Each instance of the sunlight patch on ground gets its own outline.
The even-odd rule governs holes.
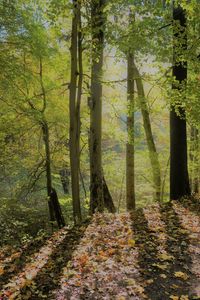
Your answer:
[[[132,222],[129,214],[123,214],[119,215],[107,214],[102,215],[96,214],[93,219],[93,221],[88,227],[78,247],[74,253],[72,259],[63,271],[63,276],[61,280],[61,289],[54,293],[57,300],[65,299],[76,300],[85,298],[90,299],[114,299],[118,300],[129,299],[139,300],[145,297],[141,281],[138,264],[138,251],[135,246],[135,242],[131,228]]]
[[[20,290],[24,287],[31,284],[38,273],[44,266],[49,258],[49,257],[57,246],[64,240],[66,236],[69,231],[66,227],[53,235],[51,239],[49,239],[45,246],[42,247],[39,252],[33,255],[30,263],[26,264],[22,271],[12,278],[11,279],[8,284],[4,285],[3,288],[2,292],[0,292],[0,299],[14,299],[20,294]]]
[[[193,293],[194,291],[199,298],[200,296],[200,241],[200,218],[188,209],[184,207],[180,204],[174,201],[173,202],[173,207],[177,214],[183,227],[188,233],[189,238],[190,242],[189,247],[189,252],[192,259],[192,267],[191,272],[195,275],[197,279],[196,282],[192,282],[191,284],[193,288]]]
[[[153,232],[158,240],[159,243],[158,250],[161,253],[159,254],[167,255],[166,248],[166,241],[168,240],[168,236],[166,233],[166,226],[164,222],[162,220],[162,216],[160,212],[160,207],[158,203],[157,203],[143,209],[144,214],[146,219],[147,220],[149,229]]]

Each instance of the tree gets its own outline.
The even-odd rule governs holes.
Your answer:
[[[135,184],[134,163],[134,109],[134,58],[133,54],[129,50],[127,61],[127,110],[128,108],[127,116],[127,129],[128,139],[126,147],[126,202],[127,210],[129,211],[135,209]]]
[[[71,69],[70,92],[69,110],[70,116],[70,130],[69,134],[70,138],[70,160],[71,174],[72,196],[74,223],[80,223],[82,218],[81,214],[80,195],[79,177],[80,161],[80,104],[82,88],[82,70],[81,71],[82,64],[81,57],[80,38],[78,43],[78,36],[80,28],[80,5],[79,1],[75,0],[73,2],[72,32],[71,35]],[[79,73],[78,92],[78,99],[77,96],[77,77]],[[79,71],[78,68],[78,52],[79,54]]]
[[[65,222],[60,206],[58,199],[56,190],[53,188],[52,183],[51,160],[50,142],[49,131],[49,126],[45,116],[45,113],[47,106],[46,91],[43,80],[43,66],[42,57],[39,57],[39,79],[41,92],[42,104],[42,109],[38,109],[32,102],[29,98],[28,103],[30,107],[38,116],[38,121],[40,126],[42,130],[43,138],[45,149],[45,160],[46,180],[46,184],[48,201],[50,220],[52,222],[56,220],[59,228],[65,226]]]
[[[192,126],[191,125],[190,140],[190,154],[191,166],[190,181],[191,191],[194,193],[198,193],[199,191],[199,150],[199,131],[196,127]]]
[[[150,116],[148,107],[146,101],[144,89],[141,77],[138,69],[135,63],[134,64],[134,70],[137,89],[138,95],[139,105],[141,110],[143,121],[144,130],[145,130],[147,144],[149,152],[149,156],[151,164],[153,176],[153,182],[156,193],[155,194],[155,199],[156,201],[160,201],[161,195],[161,177],[160,164],[159,162],[157,150],[155,144],[151,126]]]
[[[186,195],[190,195],[190,190],[188,170],[187,153],[187,137],[186,126],[185,111],[181,104],[180,99],[177,106],[172,104],[170,114],[170,199],[177,200]],[[174,4],[173,11],[173,27],[174,31],[173,38],[173,76],[175,80],[171,88],[179,92],[179,97],[184,97],[184,90],[186,86],[187,76],[187,63],[185,59],[181,62],[181,57],[184,56],[184,52],[187,48],[187,43],[186,12],[180,5],[176,8]]]
[[[91,21],[92,41],[91,76],[91,82],[90,121],[90,136],[89,138],[90,148],[90,209],[91,213],[94,213],[96,209],[102,213],[104,209],[103,188],[102,160],[102,83],[101,83],[103,63],[104,33],[104,23],[105,23],[103,11],[105,3],[105,0],[91,0]]]

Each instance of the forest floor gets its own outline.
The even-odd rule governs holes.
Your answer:
[[[72,229],[64,228],[53,234],[50,239],[32,243],[27,247],[11,253],[4,248],[0,253],[0,300],[14,299],[31,300],[41,299],[70,300],[88,299],[139,300],[145,299],[160,300],[175,300],[200,299],[200,203],[198,199],[185,200],[180,203],[174,202],[161,205],[156,204],[143,209],[139,209],[133,213],[115,214],[95,214],[92,220]]]

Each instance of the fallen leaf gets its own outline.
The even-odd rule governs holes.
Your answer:
[[[184,280],[187,280],[189,277],[187,274],[180,271],[178,272],[176,272],[174,273],[175,277],[180,278]]]
[[[189,300],[189,299],[188,295],[181,295],[180,300]]]
[[[154,266],[158,268],[163,270],[167,269],[167,265],[163,264],[158,264],[155,263],[151,265]]]
[[[0,267],[0,275],[3,275],[4,273],[4,268],[2,267]]]
[[[167,254],[163,253],[158,256],[161,260],[166,260],[167,261],[172,260],[175,258],[171,255],[169,255]]]
[[[135,245],[135,240],[131,239],[128,240],[128,244],[130,247],[134,247]]]
[[[146,281],[149,285],[150,284],[154,282],[154,280],[152,279],[150,279]]]
[[[175,300],[179,300],[179,297],[177,296],[172,295],[171,294],[170,299]]]

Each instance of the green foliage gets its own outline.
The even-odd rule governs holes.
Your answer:
[[[50,137],[50,147],[52,163],[53,185],[58,192],[59,198],[67,224],[72,224],[72,210],[71,191],[64,195],[60,174],[63,168],[69,169],[69,110],[70,50],[72,3],[67,0],[58,1],[52,0],[47,2],[38,0],[16,1],[1,1],[0,10],[0,101],[1,105],[0,120],[0,197],[1,205],[0,209],[2,220],[1,229],[2,243],[20,241],[35,235],[42,228],[48,229],[45,166],[45,151],[40,122],[45,119],[49,127]],[[168,199],[169,179],[169,135],[168,112],[171,104],[175,107],[178,114],[181,108],[185,109],[188,124],[198,129],[200,122],[200,92],[199,84],[200,62],[199,58],[200,41],[198,37],[200,26],[199,1],[176,1],[187,10],[188,26],[188,47],[186,51],[178,47],[176,55],[180,63],[188,60],[188,81],[181,85],[171,77],[172,57],[172,10],[171,1],[131,1],[112,0],[103,8],[106,19],[104,71],[102,77],[104,89],[103,96],[103,167],[106,180],[117,208],[125,211],[125,153],[127,136],[126,131],[126,55],[129,50],[134,52],[135,60],[141,75],[151,119],[153,133],[158,151],[161,166],[164,200]],[[84,71],[81,110],[81,185],[81,200],[83,215],[87,216],[89,208],[89,191],[90,183],[88,137],[90,122],[88,102],[90,96],[91,50],[91,33],[90,2],[82,1],[83,66]],[[137,93],[135,93],[135,138],[136,190],[137,206],[143,206],[152,202],[152,177]],[[41,61],[43,87],[45,91],[45,102],[41,83]],[[174,24],[174,29],[180,30],[180,24]],[[173,83],[178,89],[170,90]],[[134,21],[131,28],[129,17]],[[199,153],[195,152],[197,161]]]
[[[28,205],[22,202],[11,199],[0,199],[0,217],[1,221],[0,228],[1,241],[0,242],[1,246],[4,244],[22,244],[27,242],[31,240],[32,238],[42,234],[41,229],[46,230],[46,235],[49,229],[48,222],[48,217],[46,207],[40,207],[40,210],[29,203]]]

